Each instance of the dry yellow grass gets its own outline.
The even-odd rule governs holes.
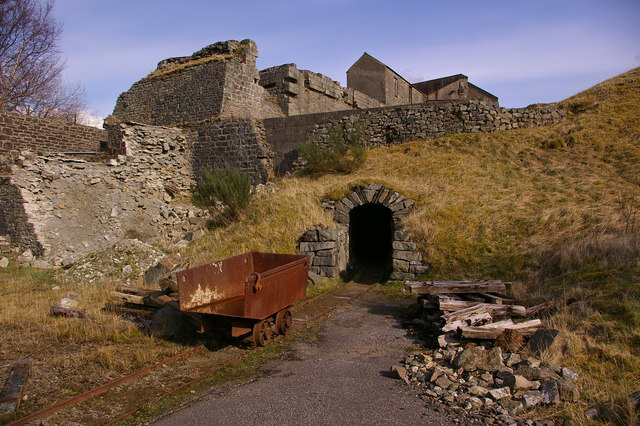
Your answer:
[[[378,182],[416,200],[414,212],[403,221],[431,265],[430,277],[446,279],[478,278],[520,280],[519,292],[532,302],[552,298],[562,301],[578,300],[547,321],[565,333],[568,345],[565,352],[548,356],[579,371],[583,400],[601,409],[603,423],[619,424],[637,422],[625,404],[627,394],[640,389],[640,235],[640,69],[635,69],[561,103],[571,112],[567,120],[554,126],[481,134],[453,135],[426,141],[416,141],[368,151],[364,166],[348,176],[328,175],[314,179],[298,177],[287,178],[257,194],[243,219],[224,228],[213,230],[186,251],[195,265],[248,251],[295,252],[298,238],[312,225],[332,225],[332,218],[320,208],[322,199],[344,197],[355,184]],[[47,272],[28,270],[0,271],[4,300],[0,315],[2,360],[31,356],[51,364],[54,372],[73,384],[73,375],[83,369],[114,376],[158,358],[179,352],[181,346],[162,341],[155,341],[130,328],[117,332],[124,324],[99,312],[115,282],[102,288],[56,282]],[[82,307],[94,315],[95,322],[47,317],[48,307],[69,291],[82,293]],[[571,405],[554,408],[551,413],[583,424],[583,406]],[[78,388],[68,384],[69,394]],[[9,373],[2,369],[0,381]]]
[[[549,354],[555,361],[579,370],[583,399],[601,410],[601,422],[614,424],[637,422],[626,404],[626,397],[640,386],[640,252],[640,69],[635,69],[562,102],[562,106],[571,111],[567,119],[558,125],[485,134],[462,134],[371,150],[363,167],[348,176],[328,175],[315,179],[285,178],[272,193],[260,194],[246,219],[225,229],[219,229],[191,248],[191,254],[203,262],[248,250],[294,251],[298,237],[311,225],[329,225],[333,222],[320,208],[321,199],[344,197],[355,183],[379,182],[417,201],[414,211],[404,222],[405,229],[410,231],[432,267],[430,277],[446,279],[489,278],[521,281],[520,294],[533,302],[554,298],[561,302],[579,300],[550,319],[550,324],[562,330],[567,337],[567,350],[560,354]],[[569,405],[553,409],[552,414],[584,424],[583,406]]]

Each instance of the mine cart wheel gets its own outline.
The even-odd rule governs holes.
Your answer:
[[[270,342],[272,337],[272,322],[267,320],[263,320],[255,323],[253,327],[253,339],[256,346],[264,346]]]
[[[288,334],[291,329],[292,323],[292,314],[289,309],[285,309],[278,312],[276,316],[275,325],[276,323],[276,329],[280,334],[284,335]]]

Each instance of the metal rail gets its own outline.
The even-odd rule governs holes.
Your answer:
[[[179,360],[188,358],[206,347],[203,345],[199,345],[172,357],[117,379],[44,409],[11,422],[7,426],[23,425],[34,420],[52,415],[60,411],[105,393],[121,385],[126,384],[146,375],[160,366],[167,365]],[[212,375],[237,363],[261,348],[256,347],[246,352],[192,380],[155,398],[151,401],[144,405],[149,406],[188,387],[203,381]],[[333,311],[356,299],[371,290],[371,286],[338,304],[334,305],[290,330],[294,331],[318,320]],[[293,307],[293,311],[321,298],[330,296],[333,292],[321,294],[306,300]],[[138,412],[143,407],[139,407],[110,421],[106,424],[111,425],[127,418]],[[271,341],[278,341],[284,338],[284,335],[279,335]]]

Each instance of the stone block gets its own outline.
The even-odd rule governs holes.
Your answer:
[[[337,262],[335,258],[333,257],[321,257],[315,256],[312,261],[312,265],[315,266],[336,266]]]
[[[501,387],[503,388],[491,389],[488,393],[489,395],[492,399],[497,401],[502,399],[509,398],[511,397],[511,393],[509,388],[507,387]]]
[[[345,197],[340,200],[348,209],[349,210],[355,207],[351,200],[350,200],[346,197]]]
[[[337,232],[335,229],[329,228],[320,228],[319,227],[318,232],[319,241],[324,242],[332,241],[336,241],[338,238]]]
[[[321,250],[332,249],[336,249],[336,241],[330,242],[300,242],[300,252],[315,252]]]
[[[338,277],[339,273],[339,271],[338,267],[333,266],[321,266],[319,267],[320,273],[319,271],[320,275],[332,278]]]
[[[360,196],[355,192],[353,192],[346,197],[351,201],[354,206],[358,206],[363,204],[363,202],[360,198]]]
[[[525,408],[530,408],[535,406],[538,404],[542,401],[542,396],[540,392],[538,391],[529,391],[522,395],[521,400],[522,403]]]
[[[556,382],[559,391],[560,399],[567,402],[575,402],[580,400],[580,393],[577,387],[573,381],[568,380],[564,378],[559,378]]]
[[[410,280],[415,279],[415,274],[401,272],[397,271],[393,271],[390,276],[390,280],[401,281],[406,280]]]
[[[416,251],[416,244],[412,242],[406,241],[393,241],[392,246],[394,250]]]
[[[337,222],[341,224],[349,224],[350,220],[350,218],[349,214],[340,211],[336,211],[334,215],[334,220]]]
[[[302,235],[301,240],[301,241],[310,242],[314,242],[319,241],[318,237],[318,233],[316,229],[315,228],[307,231]]]
[[[392,366],[389,373],[389,377],[398,379],[403,380],[407,380],[408,376],[407,371],[404,367],[400,366]]]
[[[416,274],[426,274],[429,270],[429,265],[426,264],[421,261],[412,261],[410,264],[410,268],[409,272]]]
[[[407,232],[401,229],[400,230],[396,230],[393,237],[395,241],[409,241],[410,238],[410,234]]]
[[[541,383],[540,387],[540,391],[542,398],[541,402],[544,404],[555,404],[560,402],[560,397],[558,387],[556,382],[552,380],[546,381]]]
[[[395,259],[393,259],[392,264],[393,270],[406,273],[410,272],[410,263],[407,261]]]
[[[395,259],[410,261],[420,261],[422,257],[420,253],[419,252],[403,250],[393,250],[392,254],[392,258]]]

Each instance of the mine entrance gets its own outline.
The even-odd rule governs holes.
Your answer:
[[[392,270],[392,256],[393,219],[391,210],[381,205],[368,203],[357,207],[350,211],[349,239],[350,243],[349,264],[353,269],[377,272],[381,279],[385,279]]]

